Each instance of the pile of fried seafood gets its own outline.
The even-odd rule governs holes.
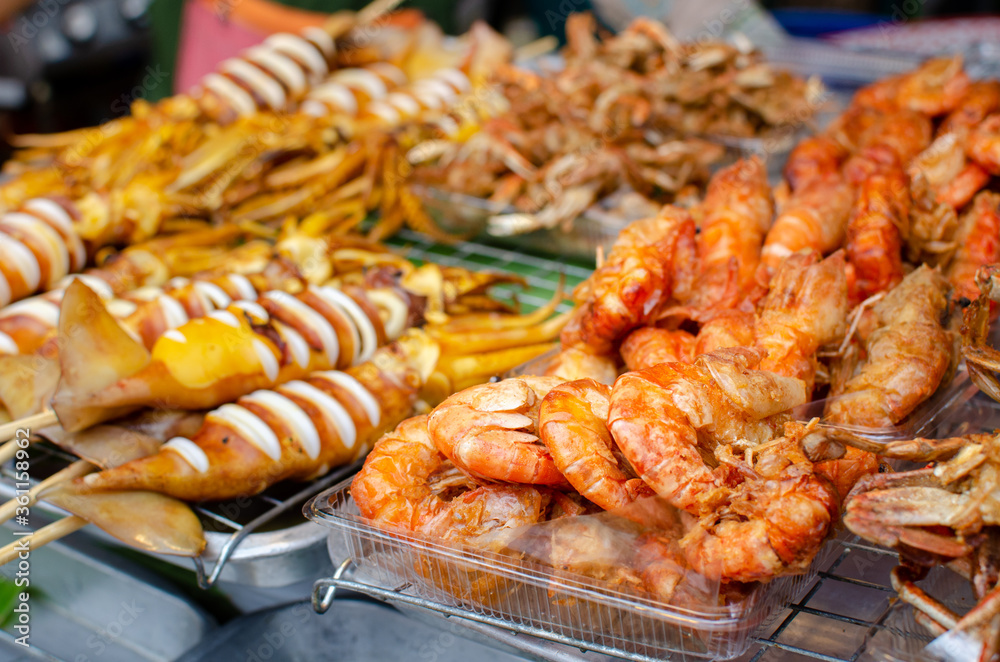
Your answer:
[[[507,235],[562,225],[568,228],[580,213],[609,194],[622,191],[632,192],[631,205],[619,209],[629,215],[670,202],[688,204],[700,195],[711,166],[726,155],[719,139],[763,138],[803,127],[821,106],[823,91],[817,80],[808,81],[771,66],[751,46],[739,47],[718,41],[681,43],[659,22],[641,17],[619,34],[597,39],[594,17],[580,13],[567,18],[568,45],[563,52],[565,68],[539,73],[507,64],[493,78],[505,112],[488,119],[469,136],[420,143],[409,155],[417,164],[414,180],[436,188],[488,199],[500,208],[511,205],[517,213],[500,214],[490,219],[490,232]]]
[[[988,188],[1000,170],[1000,81],[970,81],[958,57],[931,60],[913,72],[864,87],[827,131],[803,141],[790,154],[781,184],[772,191],[760,160],[744,160],[716,173],[695,209],[665,206],[656,216],[630,224],[592,276],[574,291],[576,308],[561,337],[561,351],[533,376],[519,376],[457,392],[426,416],[409,420],[378,442],[351,488],[362,514],[376,524],[467,545],[512,548],[524,525],[628,507],[654,496],[680,511],[683,532],[671,539],[651,528],[659,554],[634,554],[626,571],[581,566],[578,571],[670,600],[684,580],[662,581],[660,560],[681,557],[686,567],[730,587],[803,572],[838,525],[899,549],[906,569],[949,561],[971,577],[983,602],[963,627],[993,633],[982,641],[996,651],[998,456],[992,434],[949,440],[871,441],[873,437],[905,429],[907,417],[952,380],[964,352],[970,374],[989,395],[1000,395],[992,370],[1000,367],[1000,356],[987,345],[996,263],[1000,261],[1000,196]],[[880,455],[940,463],[915,474],[879,474]],[[559,541],[563,560],[595,543],[590,537]],[[928,609],[939,631],[955,626],[959,617]]]

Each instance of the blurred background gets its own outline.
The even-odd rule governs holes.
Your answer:
[[[217,62],[258,41],[268,33],[321,23],[324,13],[363,7],[363,0],[71,0],[0,0],[0,134],[56,131],[97,124],[127,112],[131,102],[138,99],[156,100],[188,85]],[[933,25],[939,40],[929,43],[934,50],[947,49],[947,44],[1000,42],[997,18],[969,20],[973,16],[998,11],[997,3],[986,0],[767,0],[761,5],[757,23],[766,23],[764,32],[752,34],[756,42],[794,37],[823,38],[851,48],[903,50],[928,46],[926,26]],[[565,17],[571,12],[592,9],[606,26],[614,30],[639,13],[663,19],[681,10],[681,0],[408,0],[404,6],[421,10],[449,33],[463,32],[475,20],[483,18],[519,45],[549,34],[564,40]],[[722,0],[738,12],[759,11],[751,0]],[[720,28],[704,20],[704,29],[713,34]],[[917,39],[909,33],[919,26]]]

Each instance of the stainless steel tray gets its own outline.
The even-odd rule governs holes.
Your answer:
[[[66,543],[60,541],[31,551],[29,561],[29,643],[40,659],[81,660],[100,660],[104,662],[170,662],[213,632],[217,626],[214,619],[154,573],[93,544],[87,545],[87,537],[77,533]],[[9,629],[3,631],[11,649],[19,656],[26,650],[10,641],[14,634]],[[3,567],[0,573],[9,578],[17,571],[16,563]],[[3,654],[9,647],[0,644],[0,659],[12,659]],[[41,517],[32,510],[32,518]]]

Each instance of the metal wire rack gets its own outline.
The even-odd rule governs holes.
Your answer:
[[[280,484],[252,497],[209,504],[200,504],[192,506],[202,523],[208,544],[202,556],[192,559],[198,583],[202,588],[211,588],[218,580],[237,548],[252,534],[267,530],[270,525],[275,528],[303,525],[299,513],[304,502],[318,491],[329,487],[358,469],[358,464],[339,468],[321,478],[306,484]],[[33,445],[29,472],[31,485],[35,485],[78,459],[74,455],[45,443]],[[5,499],[14,497],[14,472],[12,462],[6,464],[0,472],[9,481],[0,484],[0,493]],[[50,518],[58,518],[69,514],[43,501],[36,506]],[[188,562],[185,558],[169,557],[179,564]],[[285,514],[292,514],[284,521],[277,521]],[[322,543],[322,536],[314,536],[318,542]]]
[[[527,254],[470,241],[458,241],[450,245],[437,243],[425,236],[408,230],[403,230],[386,242],[411,260],[419,262],[429,261],[445,266],[454,266],[472,269],[500,271],[516,274],[525,278],[527,286],[524,290],[515,285],[498,285],[493,290],[493,294],[501,298],[515,299],[529,310],[543,305],[554,296],[561,273],[565,276],[568,291],[587,278],[592,271],[593,263],[576,260],[555,259]],[[565,300],[559,307],[560,313],[569,310],[572,304]]]

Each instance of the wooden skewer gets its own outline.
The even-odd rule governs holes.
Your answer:
[[[526,44],[515,49],[513,59],[515,61],[534,59],[553,51],[557,49],[559,44],[557,38],[552,35],[547,35]]]
[[[18,440],[15,436],[18,430],[48,427],[58,423],[58,419],[54,411],[49,408],[41,412],[1,425],[0,426],[0,440],[9,440],[0,447],[0,465],[14,457],[18,448]],[[30,437],[28,443],[31,443]]]
[[[392,11],[402,3],[402,0],[375,0],[357,12],[357,20],[358,24],[366,24],[374,21]]]
[[[19,498],[27,497],[27,501],[22,503],[16,498],[10,500],[0,506],[0,522],[4,522],[15,516],[17,508],[30,506],[35,503],[42,492],[62,482],[69,481],[93,471],[97,467],[84,460],[78,460],[42,481]]]
[[[33,551],[53,541],[63,537],[85,526],[88,522],[84,519],[77,516],[68,516],[47,525],[30,534],[19,538],[0,549],[0,565],[4,565],[18,558],[19,554],[26,551]]]

